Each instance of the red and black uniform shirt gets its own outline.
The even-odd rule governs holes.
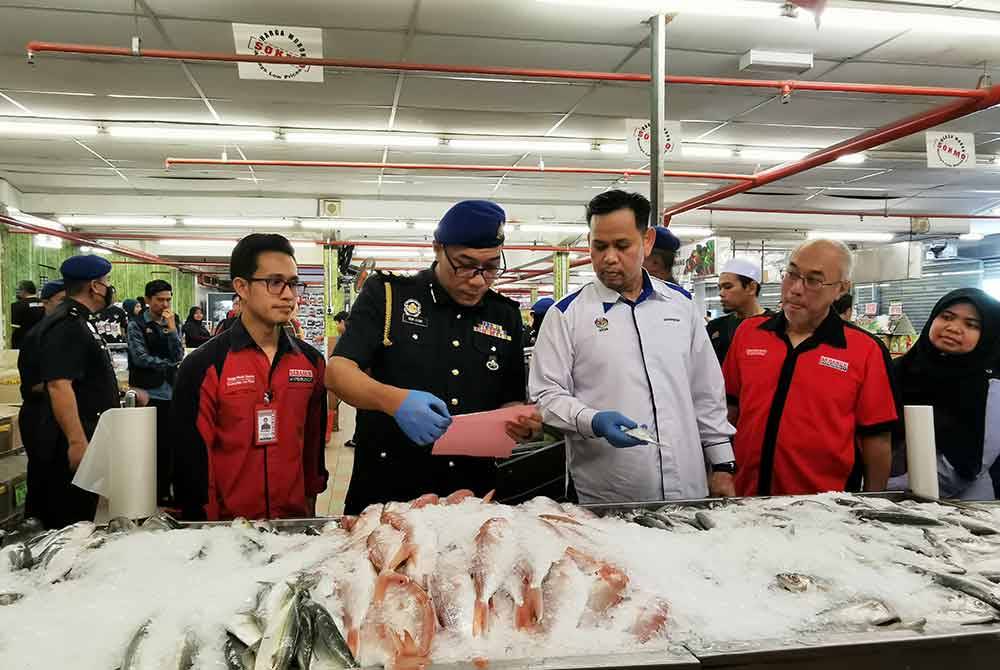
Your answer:
[[[175,457],[174,492],[186,518],[229,519],[239,516],[250,518],[292,518],[313,516],[309,501],[325,489],[328,477],[325,462],[326,394],[324,386],[325,363],[317,350],[279,330],[278,349],[272,364],[250,336],[239,318],[230,329],[210,340],[188,356],[179,369],[175,385],[172,416]],[[277,412],[277,442],[266,447],[257,446],[257,410],[267,408]]]
[[[873,335],[843,320],[832,311],[810,338],[793,348],[786,332],[788,323],[783,313],[746,319],[735,334],[723,367],[728,403],[738,405],[739,413],[734,448],[738,469],[735,478],[737,496],[801,494],[856,488],[861,473],[854,437],[890,431],[899,416],[888,351]]]

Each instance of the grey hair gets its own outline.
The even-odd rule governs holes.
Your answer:
[[[832,246],[840,253],[841,257],[842,281],[851,281],[853,274],[855,261],[853,252],[847,244],[842,241],[838,240],[822,238],[808,240],[797,246],[792,252],[791,257],[807,246],[818,243],[822,243]]]

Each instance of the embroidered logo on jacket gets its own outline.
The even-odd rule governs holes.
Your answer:
[[[251,374],[249,375],[238,375],[226,378],[226,387],[231,388],[250,385],[255,385],[256,381],[256,376]]]
[[[826,356],[821,356],[819,363],[820,365],[842,372],[847,372],[849,368],[849,363],[844,361]]]
[[[762,357],[767,355],[768,351],[767,349],[753,348],[749,348],[745,350],[745,355],[748,357]]]
[[[290,369],[288,379],[289,383],[307,383],[311,384],[313,381],[313,371],[309,369]]]
[[[595,319],[594,323],[597,328],[600,332],[604,332],[608,331],[609,327],[609,320],[605,317],[602,316]]]

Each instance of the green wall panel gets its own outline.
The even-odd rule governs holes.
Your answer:
[[[65,259],[77,252],[77,248],[67,243],[60,249],[45,248],[34,245],[34,235],[13,233],[0,229],[0,244],[2,248],[2,270],[0,278],[0,302],[5,335],[3,347],[9,346],[10,328],[10,303],[14,302],[17,283],[25,278],[34,281],[40,290],[43,282],[60,277],[59,267]],[[107,257],[114,264],[111,279],[117,290],[117,301],[142,295],[147,282],[157,278],[167,280],[174,288],[174,310],[184,319],[195,298],[195,276],[167,266],[128,263],[132,260],[114,253]]]

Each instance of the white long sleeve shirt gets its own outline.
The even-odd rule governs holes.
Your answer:
[[[597,280],[557,303],[547,313],[534,349],[529,378],[530,396],[539,403],[545,423],[565,431],[569,466],[581,503],[649,501],[707,497],[707,465],[734,461],[731,439],[735,429],[728,423],[724,380],[703,321],[691,298],[680,288],[650,277],[644,270],[644,290],[633,305]],[[591,426],[595,413],[615,409],[650,430],[664,446],[646,445],[618,449],[602,438],[596,437]]]

